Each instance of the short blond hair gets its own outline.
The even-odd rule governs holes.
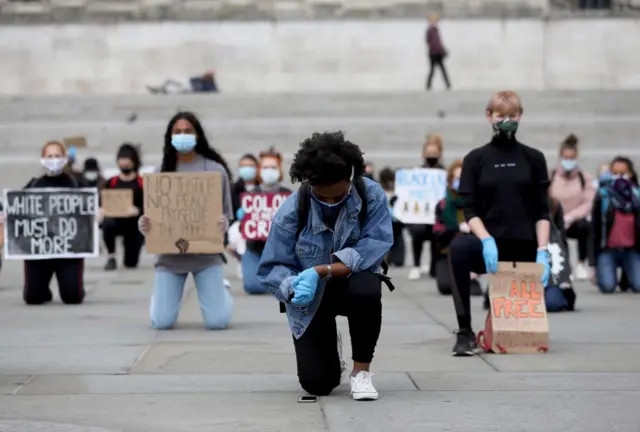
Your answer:
[[[486,111],[489,115],[496,113],[503,115],[514,115],[523,113],[523,107],[519,95],[513,91],[502,91],[493,95],[487,104]]]
[[[443,150],[443,140],[441,135],[437,134],[428,134],[425,141],[423,145],[422,151],[423,157],[426,153],[426,150],[428,146],[432,145],[436,147],[437,148],[440,155],[441,156],[442,156]]]

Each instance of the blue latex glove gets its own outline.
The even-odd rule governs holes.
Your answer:
[[[314,268],[309,268],[298,274],[298,275],[292,282],[292,286],[294,290],[294,296],[291,301],[294,305],[301,306],[306,306],[312,302],[315,296],[318,283],[320,279],[318,274]]]
[[[245,213],[243,209],[244,208],[239,208],[236,212],[236,220],[241,221],[244,217]]]
[[[486,268],[486,272],[493,274],[497,272],[498,264],[498,253],[497,246],[493,237],[489,237],[482,240],[482,244],[483,248],[482,252]]]
[[[548,283],[550,275],[550,259],[548,251],[544,250],[538,250],[536,257],[536,263],[543,264],[544,266],[544,271],[542,276],[541,281],[544,287],[546,287]]]

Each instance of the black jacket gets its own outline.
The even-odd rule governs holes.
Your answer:
[[[615,216],[615,210],[611,205],[607,205],[603,215],[602,203],[603,199],[602,192],[598,191],[593,203],[591,215],[591,226],[589,256],[589,263],[592,267],[596,265],[599,254],[608,247],[606,246],[613,224]],[[640,252],[640,212],[635,212],[635,250]]]

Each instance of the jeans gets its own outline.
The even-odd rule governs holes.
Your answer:
[[[209,329],[224,329],[229,323],[233,307],[233,299],[224,284],[223,265],[214,265],[193,274],[200,305],[200,309],[205,326]],[[178,316],[185,283],[188,274],[178,274],[162,269],[156,269],[154,291],[151,301],[150,310],[150,315],[153,329],[163,330],[172,328],[176,323]]]
[[[361,272],[344,279],[333,279],[327,283],[319,308],[309,326],[299,339],[294,339],[294,343],[299,381],[302,388],[310,394],[318,396],[327,396],[340,384],[341,370],[337,342],[336,315],[347,316],[352,346],[352,359],[356,362],[371,363],[380,332],[382,319],[381,280],[378,275],[368,272]]]
[[[241,264],[243,279],[243,286],[246,293],[251,294],[263,294],[267,293],[267,289],[259,281],[257,277],[257,272],[261,257],[261,255],[249,249],[247,249],[241,258]]]
[[[611,293],[615,292],[618,284],[617,269],[621,267],[627,276],[630,290],[640,293],[640,252],[632,249],[604,249],[598,256],[596,266],[596,276],[598,287],[602,293]]]

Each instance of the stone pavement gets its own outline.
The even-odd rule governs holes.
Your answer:
[[[0,432],[119,432],[358,431],[505,431],[586,432],[607,430],[638,432],[640,425],[637,403],[640,391],[640,335],[636,323],[640,296],[631,294],[601,295],[589,284],[578,284],[578,312],[550,316],[551,344],[548,355],[486,355],[474,358],[454,358],[450,356],[455,320],[451,298],[439,296],[432,281],[408,282],[405,271],[393,270],[397,288],[394,293],[384,292],[383,328],[373,369],[381,399],[370,403],[351,401],[346,384],[314,404],[297,404],[301,392],[296,379],[292,342],[285,321],[272,297],[243,295],[238,281],[230,277],[237,306],[230,329],[221,332],[202,329],[196,297],[190,281],[176,330],[153,332],[148,323],[148,305],[152,282],[150,259],[146,256],[141,270],[103,273],[101,260],[89,260],[86,276],[88,292],[86,303],[77,307],[54,304],[29,308],[21,303],[22,264],[5,261],[0,281]],[[473,298],[474,318],[477,328],[483,321],[480,298]],[[350,358],[346,319],[340,318],[346,357]]]

